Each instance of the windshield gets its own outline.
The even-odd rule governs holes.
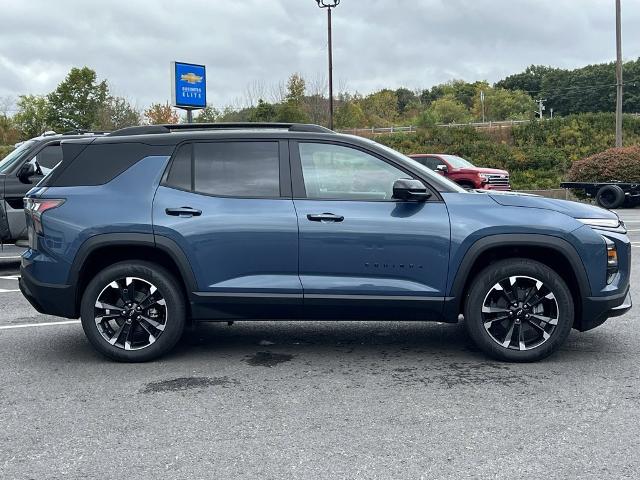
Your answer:
[[[473,164],[461,157],[453,155],[439,155],[443,158],[452,166],[455,168],[476,168]]]
[[[419,170],[425,177],[433,179],[435,184],[442,183],[447,185],[451,190],[463,193],[467,191],[459,186],[459,185],[443,176],[436,173],[432,170],[413,159],[387,146],[371,140],[358,137],[360,140],[364,140],[375,144],[394,156],[399,157],[406,162],[410,164],[412,168]]]
[[[5,173],[11,169],[17,163],[28,153],[33,145],[38,142],[31,140],[23,143],[17,148],[11,152],[0,161],[0,173]]]

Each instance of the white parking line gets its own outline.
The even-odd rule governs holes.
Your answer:
[[[49,322],[26,324],[0,326],[0,330],[4,330],[24,328],[34,327],[51,326],[62,325],[79,324],[81,320],[69,320],[67,321],[53,322]]]
[[[9,280],[19,280],[20,278],[20,276],[18,275],[12,275],[8,276],[0,276],[0,279]]]
[[[0,289],[0,293],[5,293],[18,292],[21,290],[17,289]]]

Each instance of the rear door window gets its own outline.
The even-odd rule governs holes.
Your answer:
[[[63,155],[62,148],[59,144],[57,145],[49,145],[45,147],[36,155],[35,160],[41,171],[43,175],[47,175],[52,170],[62,161]]]
[[[220,196],[272,198],[280,196],[279,147],[278,142],[243,141],[244,142],[225,142],[193,143],[194,192]]]

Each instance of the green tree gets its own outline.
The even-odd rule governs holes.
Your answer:
[[[446,94],[446,95],[432,102],[429,111],[437,123],[443,123],[447,124],[452,123],[465,123],[471,121],[471,116],[468,110],[464,104],[457,100],[453,94]]]
[[[356,128],[365,126],[366,121],[366,117],[364,112],[358,101],[355,99],[351,98],[340,103],[336,110],[334,119],[336,128]]]
[[[304,78],[298,73],[294,73],[289,77],[287,85],[287,94],[284,101],[292,101],[301,104],[303,103],[306,86]]]
[[[287,93],[284,102],[278,107],[277,120],[281,122],[300,123],[308,122],[308,117],[304,109],[304,95],[306,87],[304,79],[298,73],[294,73],[289,78],[287,86]]]
[[[157,103],[153,104],[144,112],[144,116],[148,124],[154,125],[163,124],[177,124],[179,121],[179,116],[173,107],[168,102],[164,104]]]
[[[49,105],[47,98],[43,96],[31,95],[21,95],[18,100],[17,105],[18,109],[17,113],[13,116],[13,120],[16,126],[25,137],[30,138],[40,135],[48,129],[51,128],[48,123]]]
[[[214,123],[218,120],[221,115],[220,111],[211,105],[206,105],[206,107],[200,110],[198,114],[194,119],[194,122],[199,123]]]
[[[255,122],[270,122],[274,121],[277,117],[278,113],[277,108],[273,104],[266,102],[262,99],[259,99],[257,105],[250,115],[250,121]]]
[[[367,122],[372,126],[381,126],[392,125],[398,117],[398,98],[395,92],[389,89],[383,89],[367,96],[361,101],[362,108],[367,118]]]
[[[483,90],[485,95],[485,119],[488,121],[519,120],[528,119],[533,118],[536,107],[535,101],[526,93],[518,90],[513,91],[500,88],[489,88]],[[480,120],[482,117],[482,105],[479,92],[474,99],[473,106],[473,112],[476,119]]]
[[[109,96],[99,110],[93,127],[100,130],[111,131],[130,126],[138,125],[142,123],[142,117],[139,111],[124,98],[120,97]]]
[[[108,87],[105,80],[98,82],[96,72],[88,67],[78,68],[74,67],[56,89],[47,96],[49,104],[47,119],[48,123],[57,131],[64,131],[74,129],[89,129],[97,124],[98,115],[108,98]]]
[[[547,75],[555,71],[559,71],[559,69],[538,65],[532,65],[527,67],[524,72],[512,75],[509,76],[495,84],[495,88],[502,88],[510,90],[519,90],[524,91],[534,96],[540,94],[542,90],[542,82]]]
[[[402,87],[395,90],[395,94],[397,98],[397,109],[400,114],[406,113],[404,112],[409,109],[411,105],[418,101],[418,99],[415,93],[407,88]]]

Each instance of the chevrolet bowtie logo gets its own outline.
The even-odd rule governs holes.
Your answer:
[[[204,77],[196,75],[195,73],[189,72],[189,73],[181,75],[181,80],[187,82],[191,84],[201,83]]]

